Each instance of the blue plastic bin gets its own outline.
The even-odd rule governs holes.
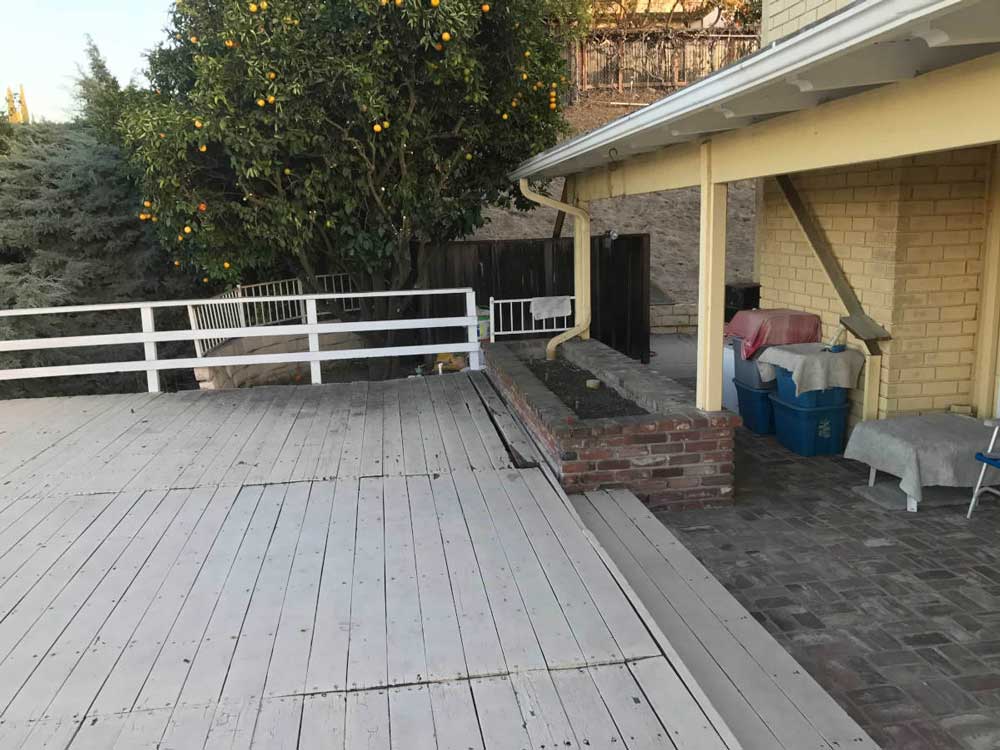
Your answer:
[[[737,390],[739,405],[739,412],[745,426],[756,434],[766,435],[775,433],[774,411],[769,397],[774,391],[768,388],[752,388],[734,379]]]
[[[767,347],[760,349],[752,359],[744,359],[742,352],[742,338],[734,335],[730,340],[730,345],[734,351],[735,382],[756,389],[763,389],[774,390],[776,381],[765,382],[761,380],[756,360],[757,356]]]
[[[786,448],[802,456],[832,455],[841,453],[844,448],[849,404],[811,408],[802,407],[785,402],[776,394],[771,394],[770,399],[773,405],[775,430],[778,441]]]
[[[796,396],[796,387],[792,377],[792,372],[784,368],[775,366],[777,377],[777,395],[783,401],[791,405],[806,408],[813,408],[841,406],[848,402],[848,390],[844,388],[831,388],[819,391],[812,391]]]

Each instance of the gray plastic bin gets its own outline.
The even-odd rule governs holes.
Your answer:
[[[768,347],[761,348],[749,361],[742,356],[742,338],[738,336],[731,336],[730,345],[734,351],[735,380],[740,384],[753,389],[776,389],[776,380],[766,381],[761,380],[756,360],[758,355]]]

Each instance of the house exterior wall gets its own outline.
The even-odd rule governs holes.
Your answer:
[[[777,40],[854,2],[854,0],[764,0],[762,7],[762,20],[761,41],[763,46]]]
[[[917,156],[794,175],[794,181],[831,242],[836,255],[867,312],[893,335],[892,341],[884,342],[879,391],[879,415],[885,416],[971,406],[986,220],[986,196],[989,177],[990,148],[976,148]],[[769,179],[763,185],[762,226],[757,249],[757,274],[762,286],[762,307],[786,307],[814,312],[822,317],[825,339],[833,335],[845,310],[774,181]],[[852,393],[852,418],[859,419],[863,393]]]

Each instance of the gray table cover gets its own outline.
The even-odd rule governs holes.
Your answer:
[[[918,501],[922,500],[922,486],[971,487],[975,485],[982,467],[974,458],[976,452],[986,452],[993,429],[986,426],[981,420],[954,414],[930,414],[918,416],[906,416],[862,422],[853,429],[844,456],[862,462],[878,470],[900,477],[900,490]]]
[[[827,345],[820,343],[806,343],[802,344],[771,346],[762,352],[757,361],[762,381],[775,380],[774,366],[781,367],[792,372],[792,379],[796,386],[796,395],[836,387],[852,389],[857,387],[858,378],[866,360],[861,353],[850,349],[837,353],[827,351]]]

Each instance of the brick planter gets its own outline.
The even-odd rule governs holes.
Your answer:
[[[626,487],[654,509],[683,509],[732,504],[733,492],[733,432],[740,419],[730,412],[706,413],[693,407],[694,391],[594,340],[570,342],[560,347],[561,356],[577,366],[591,371],[606,384],[652,413],[646,415],[582,420],[525,365],[525,358],[543,355],[542,345],[536,341],[491,345],[486,348],[486,365],[490,376],[542,446],[567,492],[576,493],[605,488]]]

